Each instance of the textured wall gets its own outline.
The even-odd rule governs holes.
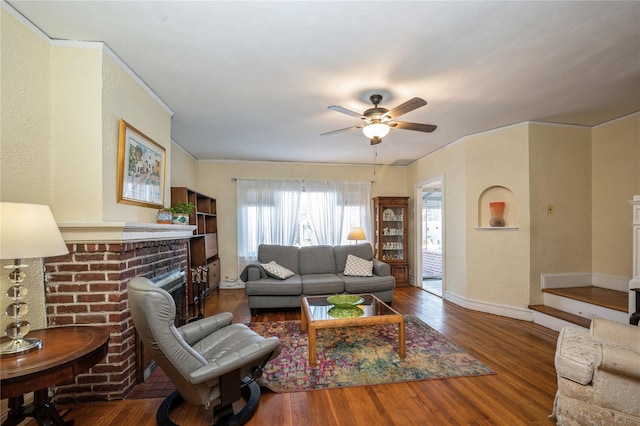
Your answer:
[[[0,35],[0,85],[1,89],[0,104],[0,200],[4,201],[43,204],[50,205],[50,163],[49,106],[50,102],[49,87],[49,47],[46,41],[36,35],[19,22],[3,8],[0,12],[1,16]],[[33,329],[45,327],[44,304],[44,280],[42,259],[24,259],[29,266],[25,271],[27,275],[24,285],[30,290],[26,301],[30,304],[30,311],[25,317],[30,322]],[[0,269],[2,303],[7,302],[6,291],[10,284],[7,278],[8,270]],[[3,313],[0,317],[0,327],[3,331],[8,319],[1,306]],[[1,261],[1,267],[14,262]]]
[[[531,303],[542,303],[540,273],[591,272],[591,129],[586,127],[532,124],[529,129],[530,137],[529,150],[530,155],[531,205]],[[553,207],[552,215],[547,213],[547,208],[550,203]]]
[[[593,183],[592,200],[593,224],[592,228],[593,238],[593,271],[602,274],[631,277],[632,273],[632,233],[631,229],[632,211],[628,201],[640,193],[640,113],[635,115],[600,126],[593,130],[593,144],[592,148],[593,166],[592,179]]]
[[[468,137],[465,141],[466,171],[465,191],[467,199],[466,220],[468,289],[465,297],[494,304],[511,306],[524,309],[528,303],[529,297],[530,237],[529,214],[529,192],[528,125],[522,124]],[[513,204],[511,208],[517,211],[516,222],[509,225],[519,227],[515,231],[495,230],[478,230],[474,228],[478,223],[478,201],[486,189],[495,186],[506,187],[513,195]]]
[[[171,162],[170,167],[172,171],[170,186],[195,188],[197,183],[196,176],[196,169],[197,165],[196,160],[181,147],[172,141],[171,148]],[[171,202],[166,202],[168,206]]]

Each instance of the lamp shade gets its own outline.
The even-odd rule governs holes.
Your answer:
[[[69,252],[49,207],[45,205],[13,203],[3,202],[0,205],[0,259],[17,259],[58,256]]]
[[[366,126],[362,129],[364,134],[370,139],[378,138],[382,138],[388,134],[390,129],[388,125],[380,123],[373,123]]]
[[[366,238],[365,233],[363,227],[357,226],[351,228],[349,233],[347,237],[347,240],[365,240]]]

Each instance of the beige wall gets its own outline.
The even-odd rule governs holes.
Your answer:
[[[533,124],[529,128],[529,156],[531,235],[531,272],[529,278],[531,285],[530,303],[542,303],[540,276],[543,273],[591,272],[591,129],[586,127]],[[552,214],[547,214],[547,208],[552,205]]]
[[[372,181],[372,196],[381,195],[407,195],[405,190],[406,180],[406,169],[402,167],[376,167],[375,177],[372,166],[359,166],[291,163],[259,162],[231,162],[199,161],[197,165],[197,188],[191,188],[217,199],[219,255],[221,260],[221,279],[235,280],[238,276],[237,249],[236,192],[236,183],[232,182],[232,178],[263,179],[293,179],[328,180]]]
[[[195,158],[188,153],[179,145],[174,141],[172,141],[171,148],[171,162],[170,167],[172,171],[170,186],[185,187],[195,189],[197,185],[197,174],[196,176],[197,164]],[[169,207],[171,200],[169,199],[164,203]]]
[[[0,200],[6,201],[45,204],[50,205],[57,222],[68,221],[98,222],[103,221],[156,222],[156,208],[123,205],[116,202],[116,181],[119,117],[125,118],[167,149],[167,165],[171,160],[170,132],[171,113],[152,96],[118,63],[97,43],[69,43],[53,42],[18,15],[3,6],[1,10],[0,105]],[[40,259],[28,259],[27,282],[30,292],[28,299],[31,312],[26,316],[34,328],[45,327],[42,263]],[[167,168],[166,202],[170,199],[170,167]],[[2,295],[8,285],[6,274],[2,274]]]
[[[157,219],[157,208],[141,207],[117,202],[117,165],[119,130],[119,120],[123,119],[166,150],[165,169],[164,206],[170,205],[170,190],[172,175],[171,112],[162,104],[124,68],[107,53],[103,51],[102,84],[102,128],[100,134],[103,166],[102,179],[103,221],[150,222],[154,223]]]
[[[593,217],[592,230],[592,270],[597,273],[632,278],[632,234],[631,230],[632,210],[628,202],[635,195],[640,195],[640,112],[634,115],[599,126],[593,129],[592,155],[593,163],[592,179],[593,183],[591,208]]]
[[[523,124],[468,137],[464,140],[465,150],[465,174],[467,250],[467,290],[465,297],[473,301],[480,301],[492,304],[509,306],[524,309],[527,305],[529,297],[529,264],[530,260],[529,241],[530,232],[529,223],[528,135],[527,125]],[[485,190],[495,186],[500,186],[508,189],[513,196],[513,201],[508,200],[506,209],[513,212],[509,214],[516,222],[506,224],[518,228],[514,230],[477,230],[479,210],[488,206],[478,206],[478,201]]]
[[[51,103],[51,150],[50,154],[51,174],[51,207],[58,221],[102,220],[103,204],[101,187],[104,164],[102,158],[102,134],[101,97],[102,53],[99,49],[88,49],[57,47],[50,47]]]
[[[48,113],[50,104],[49,47],[46,41],[29,30],[3,9],[0,9],[0,143],[0,200],[4,202],[14,202],[44,204],[50,204],[50,118]],[[31,324],[32,328],[43,328],[46,324],[44,304],[43,267],[41,259],[25,259],[24,263],[30,265],[25,270],[26,276],[24,284],[31,290],[27,300],[32,310],[25,317]],[[13,263],[13,260],[1,260],[0,264],[1,270],[1,301],[0,330],[4,330],[9,319],[4,313],[4,305],[7,301],[6,292],[10,284],[7,277],[8,273],[4,266]]]
[[[443,257],[445,282],[446,290],[456,294],[463,295],[467,294],[467,245],[466,222],[467,199],[465,189],[465,171],[467,159],[464,152],[464,141],[451,144],[446,148],[439,151],[414,163],[407,168],[407,180],[415,192],[415,187],[435,178],[443,177],[443,196],[445,216],[443,220],[444,230]],[[409,223],[409,233],[412,247],[415,247],[415,195],[410,201],[414,205],[412,217]],[[413,274],[414,265],[415,249],[411,253],[410,263]]]
[[[48,204],[50,200],[49,186],[50,160],[50,123],[49,108],[50,102],[49,47],[47,42],[29,30],[3,9],[0,9],[1,16],[0,37],[1,52],[0,61],[1,66],[0,81],[1,96],[0,101],[1,112],[0,129],[0,177],[2,201],[25,202]]]

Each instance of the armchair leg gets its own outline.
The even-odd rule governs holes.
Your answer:
[[[254,381],[242,387],[242,397],[246,403],[244,407],[239,412],[232,415],[226,410],[222,410],[214,413],[214,424],[217,426],[238,426],[243,425],[249,421],[255,413],[258,407],[260,395],[260,386]]]
[[[169,414],[173,408],[180,404],[184,400],[181,396],[178,391],[174,391],[164,400],[159,408],[156,413],[156,421],[158,426],[179,426],[170,419]]]

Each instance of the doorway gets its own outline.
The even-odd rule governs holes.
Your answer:
[[[420,206],[416,210],[419,214],[418,239],[419,243],[418,248],[419,258],[416,276],[418,286],[435,295],[443,298],[444,286],[444,264],[443,260],[444,238],[444,229],[443,222],[444,214],[443,191],[443,180],[439,178],[424,183],[416,188],[416,199]]]

